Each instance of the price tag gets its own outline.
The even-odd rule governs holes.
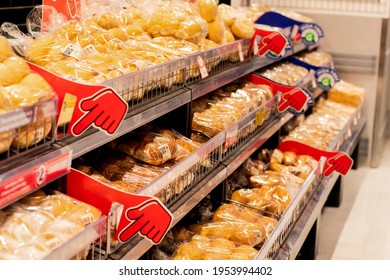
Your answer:
[[[261,39],[262,37],[258,35],[257,34],[254,40],[253,47],[253,53],[256,57],[258,55],[259,51],[259,43],[258,43]]]
[[[230,126],[226,134],[225,146],[225,150],[232,146],[236,141],[237,143],[238,137],[238,124],[237,124]]]
[[[70,122],[76,105],[77,99],[78,98],[74,95],[67,93],[66,93],[64,97],[64,98],[59,114],[58,126],[63,125]]]
[[[243,62],[244,61],[244,57],[242,49],[242,44],[240,41],[238,45],[239,56],[240,62]]]
[[[264,108],[262,108],[256,112],[256,126],[260,126],[265,120],[267,115],[267,112],[266,108],[262,107]]]
[[[198,56],[197,59],[198,66],[200,71],[201,77],[203,79],[209,76],[207,69],[205,65],[205,63],[202,57],[200,56]]]
[[[35,166],[28,170],[16,176],[5,181],[0,183],[0,207],[14,201],[28,193],[42,186],[47,183],[59,178],[69,172],[72,158],[71,150],[67,152],[49,160],[46,162],[37,166]]]
[[[87,45],[85,48],[84,46],[84,51],[86,54],[87,55],[92,55],[99,54],[99,53],[95,47],[91,44]]]
[[[71,57],[75,58],[75,59],[79,60],[84,56],[84,52],[82,48],[78,45],[70,43],[61,51],[64,55]]]

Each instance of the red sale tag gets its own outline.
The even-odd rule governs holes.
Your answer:
[[[39,165],[31,167],[30,169],[0,183],[0,208],[5,205],[16,200],[21,197],[40,187],[61,177],[69,172],[71,164],[72,156],[71,151],[68,151]]]
[[[246,79],[256,84],[262,84],[270,86],[274,94],[278,92],[281,92],[280,99],[278,105],[278,111],[283,112],[287,110],[293,114],[302,114],[310,106],[314,105],[314,99],[311,93],[307,90],[303,88],[299,87],[292,86],[288,86],[277,83],[259,75],[252,75],[254,74],[246,76]]]
[[[292,141],[288,140],[281,143],[278,148],[279,149],[284,152],[289,151],[296,153],[298,155],[309,155],[318,161],[319,161],[321,157],[325,157],[326,159],[323,169],[323,176],[329,176],[334,172],[338,172],[343,175],[346,175],[352,167],[353,163],[352,159],[349,155],[344,152],[334,151],[327,151],[318,149],[297,141]]]
[[[57,118],[57,124],[61,124],[69,121],[68,133],[74,136],[78,136],[85,132],[91,126],[96,128],[104,132],[109,135],[113,135],[117,130],[125,117],[128,110],[128,104],[112,88],[102,85],[89,85],[67,80],[63,78],[51,73],[35,64],[29,63],[29,67],[34,71],[40,74],[51,85],[58,95],[59,101],[59,114]],[[67,107],[72,104],[71,108]]]
[[[120,190],[109,186],[100,182],[77,170],[72,169],[67,178],[67,194],[79,200],[94,206],[100,209],[104,215],[108,215],[114,202],[121,203],[124,207],[120,217],[118,226],[115,237],[121,242],[125,242],[137,234],[139,234],[157,244],[163,239],[171,225],[173,218],[172,214],[157,198],[129,193]]]

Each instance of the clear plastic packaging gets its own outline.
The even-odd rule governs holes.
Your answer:
[[[86,227],[96,221],[101,217],[101,212],[96,208],[84,203],[75,200],[61,193],[57,192],[51,195],[47,195],[41,191],[37,191],[18,202],[3,210],[3,220],[0,224],[0,259],[42,259],[55,249],[59,247],[81,231]],[[83,254],[84,255],[88,253],[89,246]]]
[[[334,87],[328,91],[328,100],[347,105],[353,107],[357,108],[363,104],[366,93],[366,90],[363,88],[348,82],[341,80],[340,82],[336,83]]]
[[[171,260],[249,260],[254,259],[258,251],[250,246],[242,245],[235,244],[235,243],[223,238],[209,238],[205,236],[198,235],[194,235],[190,242],[180,245],[173,256]]]
[[[331,54],[321,51],[311,51],[309,52],[305,52],[297,56],[299,59],[305,62],[318,67],[330,65],[332,63],[333,59]]]

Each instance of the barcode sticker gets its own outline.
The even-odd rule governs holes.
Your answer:
[[[63,243],[59,238],[55,237],[52,238],[47,240],[48,241],[44,244],[50,249],[54,249],[58,247]]]
[[[151,66],[154,65],[153,63],[149,61],[139,60],[132,60],[131,62],[139,69],[143,69]]]
[[[168,144],[164,144],[159,146],[158,147],[158,148],[162,154],[165,161],[171,159],[172,156],[169,148]]]
[[[93,223],[94,219],[94,217],[92,213],[88,213],[84,215],[81,218],[83,222],[85,227]]]
[[[78,45],[70,43],[62,50],[62,52],[64,55],[72,57],[78,60],[79,60],[83,57],[84,53],[83,49]]]
[[[94,55],[99,53],[95,47],[91,44],[87,45],[85,48],[84,46],[84,51],[86,54],[87,55]]]
[[[199,68],[201,76],[202,80],[203,79],[209,76],[208,72],[203,59],[201,56],[198,56],[197,59],[197,61]]]
[[[243,62],[244,61],[244,57],[242,49],[242,44],[240,41],[238,45],[239,56],[240,62]]]
[[[260,126],[265,120],[267,116],[267,112],[266,108],[262,107],[264,108],[262,108],[256,112],[256,126]]]

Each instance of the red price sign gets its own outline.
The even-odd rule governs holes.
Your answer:
[[[117,130],[125,117],[128,109],[128,105],[112,88],[102,85],[92,85],[79,83],[67,80],[49,72],[33,64],[29,63],[30,68],[44,77],[47,82],[53,87],[57,94],[59,99],[59,114],[57,118],[57,125],[69,122],[69,126],[68,133],[74,136],[78,136],[85,132],[91,126],[96,128],[104,132],[109,135],[113,135]]]
[[[22,173],[17,175],[17,177],[10,178],[3,182],[0,182],[0,207],[1,207],[14,201],[36,189],[54,180],[59,178],[69,172],[72,158],[72,153],[69,151],[38,165],[33,167]]]
[[[343,152],[335,151],[326,151],[315,148],[297,141],[285,141],[280,144],[278,148],[283,152],[288,151],[294,152],[298,155],[309,155],[318,161],[319,161],[321,157],[325,157],[326,161],[323,168],[323,176],[330,176],[333,172],[337,172],[343,175],[346,175],[352,167],[353,161],[351,157],[347,154]]]
[[[145,196],[123,192],[123,191],[113,188],[98,181],[81,172],[72,169],[67,178],[67,190],[69,195],[79,200],[90,204],[100,209],[104,215],[108,214],[114,201],[124,206],[119,222],[116,233],[116,239],[124,243],[137,234],[139,234],[150,240],[157,245],[164,237],[171,225],[173,217],[169,210],[157,199],[153,197]]]

